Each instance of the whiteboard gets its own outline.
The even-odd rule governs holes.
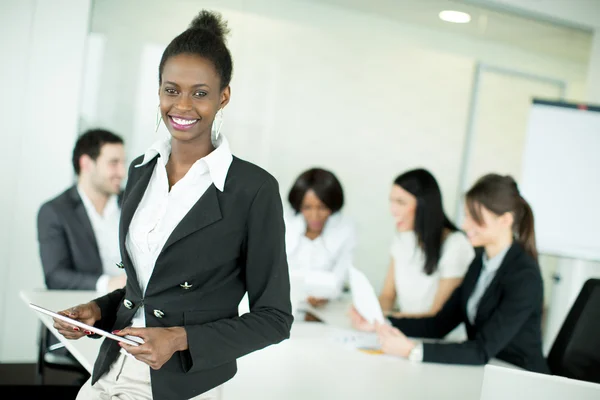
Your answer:
[[[525,144],[521,190],[522,194],[533,208],[538,249],[540,253],[580,259],[600,260],[600,107],[580,106],[573,104],[549,102],[534,99],[530,113]]]

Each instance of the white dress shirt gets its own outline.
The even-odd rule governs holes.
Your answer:
[[[126,247],[135,269],[140,287],[144,294],[152,274],[157,259],[168,238],[184,217],[212,184],[220,191],[223,191],[227,174],[233,159],[227,139],[221,134],[216,143],[216,149],[208,155],[196,161],[185,175],[169,191],[169,186],[166,165],[171,153],[171,139],[158,141],[146,151],[143,160],[136,168],[144,165],[159,155],[150,180],[142,199],[132,219],[126,239]],[[135,327],[145,327],[146,323],[142,305],[137,311],[131,324]]]
[[[480,301],[489,286],[494,278],[498,269],[499,269],[506,254],[510,248],[510,246],[500,252],[490,260],[484,251],[483,256],[482,268],[476,285],[467,302],[467,316],[471,324],[473,325],[476,317]]]
[[[443,242],[437,268],[430,276],[424,272],[425,254],[417,242],[417,237],[414,231],[408,232],[397,232],[393,238],[390,251],[394,264],[394,271],[397,305],[402,313],[425,313],[431,310],[441,279],[452,278],[463,278],[475,255],[474,249],[464,234],[458,231],[450,233]]]
[[[321,298],[334,298],[340,295],[348,275],[349,269],[353,262],[353,254],[356,243],[356,233],[353,223],[337,211],[329,217],[320,236],[312,240],[306,237],[306,221],[301,213],[286,216],[286,249],[292,284],[294,293],[299,293],[299,300],[308,296],[313,296]],[[300,284],[303,288],[297,288]]]
[[[99,214],[89,198],[85,193],[83,189],[78,184],[77,189],[82,201],[91,224],[96,241],[102,265],[103,273],[96,282],[96,291],[103,293],[108,292],[108,284],[111,277],[120,275],[124,272],[115,265],[121,261],[119,246],[119,224],[121,211],[118,202],[118,195],[112,195],[108,200],[102,214]]]

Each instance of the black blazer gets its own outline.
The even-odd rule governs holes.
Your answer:
[[[37,220],[39,248],[47,289],[80,290],[95,290],[97,280],[103,274],[103,268],[96,240],[90,220],[75,185],[55,198],[47,202],[40,208]]]
[[[543,285],[540,270],[536,261],[528,255],[520,244],[514,243],[509,250],[491,283],[482,297],[477,312],[474,325],[470,323],[466,312],[468,300],[475,287],[482,268],[483,249],[477,249],[475,258],[469,268],[461,285],[455,290],[442,309],[434,317],[418,319],[402,319],[390,318],[391,323],[409,337],[441,339],[462,322],[466,325],[468,340],[462,343],[423,343],[423,361],[430,362],[460,364],[484,364],[494,357],[534,372],[549,373],[548,367],[542,353],[541,323],[543,303]]]
[[[151,370],[152,393],[155,399],[188,399],[210,390],[233,377],[237,371],[236,358],[288,338],[292,322],[289,279],[284,240],[285,233],[282,208],[277,181],[267,172],[252,164],[234,157],[222,193],[211,185],[171,234],[159,255],[144,295],[140,289],[134,268],[125,246],[125,239],[133,216],[144,194],[156,164],[156,158],[142,167],[132,168],[144,159],[140,157],[132,163],[123,202],[120,231],[120,243],[123,262],[128,277],[126,287],[95,300],[101,309],[102,317],[96,326],[108,331],[125,328],[142,305],[148,327],[163,327],[182,326],[186,328],[189,350],[175,353],[159,370]],[[117,358],[120,348],[117,342],[105,339],[94,366],[92,385],[100,378]],[[238,305],[247,290],[249,297],[250,313],[238,317]]]

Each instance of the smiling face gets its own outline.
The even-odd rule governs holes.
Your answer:
[[[169,58],[165,63],[162,73],[159,91],[160,107],[162,118],[173,139],[187,142],[201,140],[210,140],[211,130],[216,113],[229,102],[230,92],[229,85],[221,91],[221,80],[212,63],[208,60],[197,55],[184,53]]]
[[[126,175],[125,156],[124,146],[119,143],[105,143],[101,148],[98,156],[94,161],[88,154],[81,156],[80,161],[80,179],[86,182],[88,186],[97,192],[107,196],[118,194],[121,190],[121,182]]]
[[[474,248],[475,247],[483,247],[493,245],[506,237],[510,237],[514,220],[512,213],[508,212],[501,215],[496,214],[480,204],[475,203],[472,209],[465,205],[465,219],[463,225],[463,229]],[[478,215],[473,215],[472,210],[477,212]]]

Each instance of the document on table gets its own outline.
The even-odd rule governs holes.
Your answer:
[[[331,299],[335,298],[339,295],[340,291],[338,287],[337,277],[332,273],[328,271],[311,271],[305,275],[305,288],[307,295],[318,298]]]
[[[332,273],[328,271],[290,271],[290,280],[293,293],[293,297],[302,301],[311,296],[316,298],[333,299],[339,296],[340,292],[336,276]]]
[[[380,348],[380,345],[378,339],[377,334],[372,332],[359,332],[351,330],[341,329],[336,329],[331,332],[329,339],[330,340],[335,343],[351,349],[376,350]]]
[[[363,273],[354,267],[351,267],[350,272],[350,285],[353,303],[354,306],[360,315],[370,323],[378,322],[382,324],[386,322],[378,299],[373,288],[368,279]]]

